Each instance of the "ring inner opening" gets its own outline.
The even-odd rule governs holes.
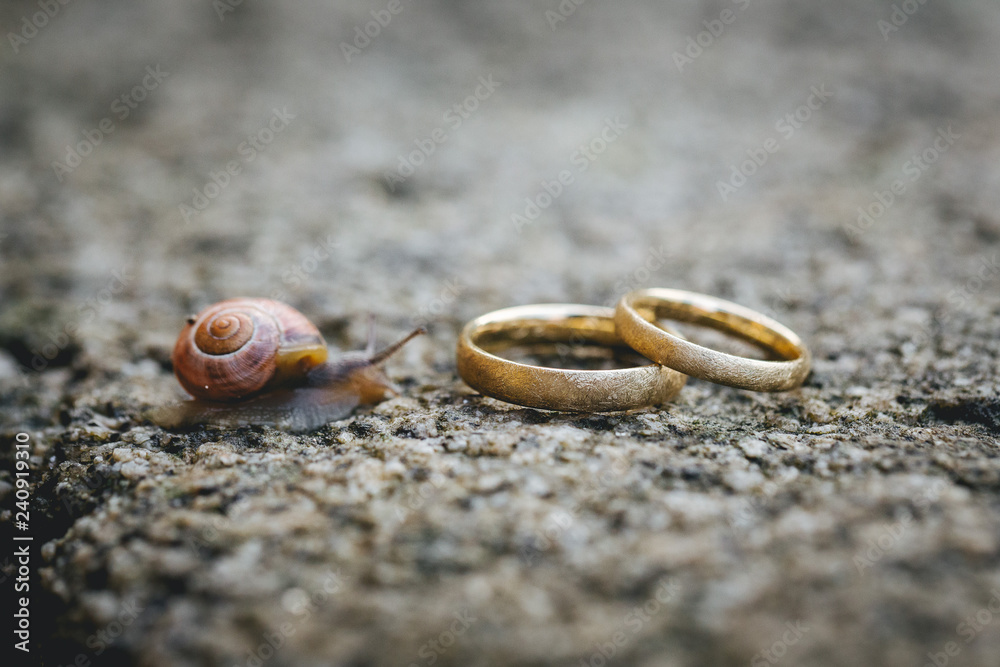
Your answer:
[[[694,325],[712,330],[711,332],[698,331],[693,327],[678,327],[686,338],[704,346],[740,356],[754,357],[778,361],[789,361],[799,358],[800,352],[797,346],[788,339],[760,323],[726,311],[706,308],[690,303],[666,303],[656,300],[646,301],[639,299],[633,305],[642,317],[657,324],[662,320],[669,320],[671,324],[678,323]]]
[[[613,320],[607,318],[571,317],[558,320],[524,320],[491,323],[482,326],[473,335],[473,342],[486,351],[514,362],[546,367],[573,370],[609,370],[648,365],[653,363],[624,344],[615,333]]]

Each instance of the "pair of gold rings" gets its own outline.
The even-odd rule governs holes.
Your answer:
[[[715,297],[673,289],[655,288],[630,292],[613,308],[568,304],[541,304],[508,308],[489,313],[467,323],[460,334],[457,347],[457,367],[462,380],[481,393],[504,401],[535,408],[573,412],[599,412],[624,411],[660,404],[673,398],[691,376],[738,388],[767,392],[790,390],[800,385],[810,371],[811,355],[799,337],[785,326],[758,312]],[[569,343],[632,350],[655,364],[600,370],[578,370],[531,365],[508,359],[496,354],[513,347],[558,346]],[[733,355],[694,344],[658,321],[669,319],[713,328],[759,347],[770,356],[768,360]]]

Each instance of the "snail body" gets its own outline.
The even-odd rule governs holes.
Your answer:
[[[309,430],[348,415],[358,405],[376,403],[398,392],[379,365],[424,329],[418,329],[382,351],[375,352],[374,327],[370,330],[367,350],[332,357],[319,330],[300,311],[278,301],[256,298],[239,298],[218,302],[188,319],[177,340],[171,357],[178,382],[195,399],[154,411],[151,419],[162,426],[174,428],[202,424],[229,427],[264,423],[294,430]]]

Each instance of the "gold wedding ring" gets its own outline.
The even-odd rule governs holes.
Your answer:
[[[795,388],[802,383],[810,370],[811,358],[809,351],[796,334],[776,321],[752,310],[715,297],[672,289],[655,288],[636,291],[621,298],[614,312],[617,334],[630,346],[647,358],[691,376],[734,387],[759,391],[781,391]],[[728,354],[692,343],[655,324],[664,318],[706,326],[751,343],[776,357],[777,361],[755,359]]]
[[[663,403],[675,396],[687,380],[685,375],[665,366],[656,364],[609,370],[579,370],[537,366],[513,361],[494,354],[512,347],[545,344],[585,344],[613,348],[626,346],[615,332],[614,310],[610,308],[565,304],[540,304],[503,309],[482,316],[468,323],[460,334],[457,347],[457,370],[466,383],[483,394],[508,402],[530,407],[571,412],[595,412],[624,411]]]

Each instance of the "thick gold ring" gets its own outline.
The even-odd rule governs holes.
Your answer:
[[[769,317],[728,301],[706,295],[671,289],[655,288],[635,291],[622,297],[615,308],[615,321],[618,335],[628,344],[647,358],[691,376],[734,387],[759,391],[785,391],[799,386],[808,374],[811,366],[811,356],[805,345],[795,333]],[[664,318],[710,327],[753,344],[776,357],[777,361],[755,359],[728,354],[698,345],[683,339],[654,323]]]
[[[466,383],[483,394],[511,403],[537,408],[571,412],[597,412],[624,411],[663,403],[674,397],[688,378],[681,373],[657,364],[610,370],[579,370],[536,366],[513,361],[493,354],[511,347],[542,344],[579,343],[615,348],[627,348],[615,331],[613,308],[565,304],[540,304],[503,309],[482,316],[466,324],[457,341],[457,365],[459,374]]]

